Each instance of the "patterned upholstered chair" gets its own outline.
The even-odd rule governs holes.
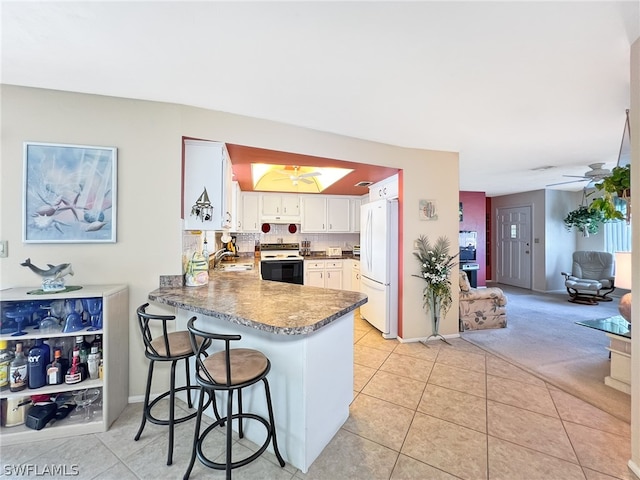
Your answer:
[[[573,303],[577,303],[589,305],[593,305],[599,302],[613,300],[607,295],[615,290],[614,281],[614,258],[612,254],[608,252],[592,251],[575,251],[572,257],[572,268],[571,272],[560,272],[565,278],[565,285],[569,294],[569,301]]]
[[[459,303],[459,316],[462,330],[471,330],[495,328],[503,328],[507,326],[506,309],[507,299],[502,289],[495,287],[477,289],[471,287],[467,276],[465,272],[460,269],[459,276],[459,286],[460,290]]]

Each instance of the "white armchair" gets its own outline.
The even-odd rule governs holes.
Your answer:
[[[607,295],[615,290],[614,280],[614,262],[613,255],[607,252],[591,251],[575,251],[572,257],[572,268],[571,272],[560,272],[565,278],[565,285],[570,297],[569,301],[573,303],[577,303],[589,305],[593,305],[599,302],[613,300]]]

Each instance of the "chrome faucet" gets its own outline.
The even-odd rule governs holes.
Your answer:
[[[234,256],[233,252],[227,251],[225,251],[225,248],[221,248],[212,255],[213,259],[213,269],[217,268],[219,264],[219,263],[222,259],[223,258],[227,256]]]

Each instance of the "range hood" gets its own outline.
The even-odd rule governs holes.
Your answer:
[[[260,218],[261,223],[278,224],[301,224],[301,216],[299,215],[295,216],[291,215],[262,215]]]

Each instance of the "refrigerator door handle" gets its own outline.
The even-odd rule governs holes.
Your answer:
[[[368,249],[367,258],[367,266],[369,272],[372,268],[372,242],[373,244],[372,237],[372,217],[373,213],[371,209],[369,209],[367,219],[367,228],[366,235],[368,246],[367,251]]]

